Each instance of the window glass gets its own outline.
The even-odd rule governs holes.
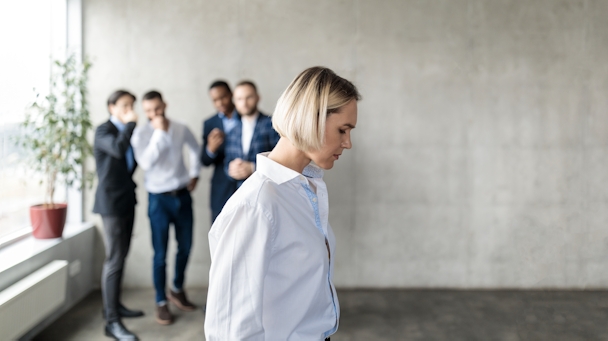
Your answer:
[[[36,92],[44,97],[48,92],[51,61],[52,35],[52,1],[44,0],[28,0],[24,1],[0,1],[0,41],[2,45],[2,53],[0,53],[0,238],[20,229],[29,228],[29,206],[41,203],[44,199],[44,187],[40,184],[41,176],[32,172],[22,163],[20,150],[13,145],[12,137],[18,133],[18,125],[23,120],[26,107],[34,101]]]

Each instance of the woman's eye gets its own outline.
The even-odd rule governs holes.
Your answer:
[[[345,130],[339,129],[340,134],[344,134],[347,132]]]

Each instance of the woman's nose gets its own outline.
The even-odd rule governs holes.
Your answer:
[[[351,136],[347,136],[343,142],[342,145],[343,148],[347,149],[351,149],[352,147],[352,143],[350,137]]]

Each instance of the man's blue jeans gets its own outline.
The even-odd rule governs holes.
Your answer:
[[[156,294],[156,302],[158,303],[166,300],[166,295],[165,291],[166,283],[166,257],[169,235],[170,224],[174,224],[175,236],[177,243],[177,252],[175,260],[175,276],[173,282],[174,288],[180,290],[183,288],[186,267],[191,249],[193,237],[193,221],[192,200],[189,192],[185,191],[179,195],[161,194],[155,194],[149,193],[149,198],[148,215],[150,220],[151,228],[152,242],[154,250],[153,267],[153,277]]]

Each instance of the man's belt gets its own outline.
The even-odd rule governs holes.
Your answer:
[[[158,193],[162,195],[179,196],[183,194],[189,193],[187,187],[184,187],[179,189],[171,191],[160,193]]]

